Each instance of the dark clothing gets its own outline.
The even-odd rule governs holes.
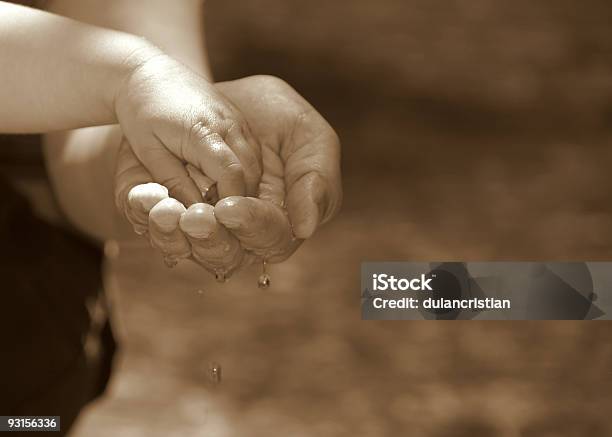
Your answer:
[[[111,364],[115,346],[103,303],[101,264],[103,259],[101,250],[71,231],[46,222],[34,214],[26,198],[17,192],[8,181],[0,175],[0,240],[3,249],[0,258],[0,358],[0,415],[61,415],[61,435],[65,434],[83,406],[103,392],[110,375]],[[1,148],[7,136],[0,139]]]

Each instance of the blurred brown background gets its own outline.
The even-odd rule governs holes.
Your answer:
[[[365,218],[392,223],[415,224],[429,247],[419,256],[443,256],[449,258],[491,258],[604,259],[610,257],[608,183],[609,143],[612,115],[612,7],[606,1],[546,1],[542,2],[386,0],[382,2],[289,2],[285,1],[210,2],[208,24],[211,53],[217,80],[265,72],[285,78],[326,115],[343,140],[346,196],[345,216],[356,213]],[[374,256],[392,258],[400,254],[387,248]],[[384,242],[397,237],[396,231],[382,234]],[[401,240],[414,248],[418,243],[409,238]]]
[[[109,261],[108,288],[115,302],[117,328],[125,345],[107,398],[88,410],[76,428],[74,436],[353,436],[611,436],[612,326],[609,322],[360,322],[358,269],[364,260],[611,260],[610,164],[612,156],[612,5],[606,1],[399,0],[355,1],[242,0],[208,2],[207,25],[211,60],[217,81],[262,73],[277,75],[289,82],[326,116],[342,138],[345,202],[341,215],[313,238],[286,264],[271,267],[273,287],[264,293],[256,288],[256,268],[220,287],[195,267],[184,265],[169,273],[145,246],[123,246],[119,256]],[[223,364],[224,383],[212,388],[205,370],[213,359]]]

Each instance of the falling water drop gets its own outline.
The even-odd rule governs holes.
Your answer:
[[[175,267],[178,263],[179,262],[175,259],[169,256],[164,256],[163,260],[164,260],[165,265],[169,268],[171,268]]]
[[[270,285],[270,278],[268,274],[261,274],[258,280],[258,287],[262,289],[265,289],[269,287]]]
[[[211,382],[215,384],[219,384],[221,382],[222,376],[222,368],[220,364],[216,362],[211,362],[209,365],[209,375]]]
[[[267,274],[266,269],[267,262],[265,258],[262,261],[262,274],[259,276],[258,281],[258,287],[261,289],[267,289],[270,285],[271,279],[270,281],[270,276]]]
[[[215,271],[215,277],[216,281],[220,283],[224,283],[226,280],[226,273],[223,271]]]

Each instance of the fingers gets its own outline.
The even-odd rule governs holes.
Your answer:
[[[215,204],[219,200],[217,191],[216,184],[213,180],[206,176],[198,169],[189,163],[188,163],[186,167],[189,175],[196,184],[201,193],[204,203]]]
[[[290,223],[282,208],[270,202],[250,197],[229,197],[218,202],[214,209],[215,218],[236,236],[244,248],[259,256],[274,262],[282,261],[292,254],[301,242],[295,239],[294,240]]]
[[[264,173],[260,187],[260,197],[264,196],[264,187],[276,197],[273,192],[280,192],[277,178],[268,177],[268,162],[265,155],[266,147],[272,147],[282,161],[283,167],[284,190],[287,194],[285,202],[295,234],[298,238],[309,238],[318,226],[331,218],[338,212],[342,198],[342,191],[340,175],[340,143],[334,131],[321,115],[302,97],[286,83],[277,78],[260,76],[229,82],[216,84],[217,88],[236,102],[245,102],[239,107],[246,116],[259,137],[268,139],[262,145],[264,152]],[[310,187],[315,187],[315,192],[309,193]],[[262,98],[262,90],[267,99]]]
[[[125,215],[132,225],[137,234],[142,235],[146,233],[148,229],[148,215],[151,208],[160,201],[168,197],[168,190],[164,187],[155,183],[151,183],[152,177],[136,157],[126,139],[123,137],[120,147],[117,159],[117,165],[115,179],[115,199],[118,209]]]
[[[127,204],[128,196],[129,191],[136,185],[152,182],[153,178],[150,174],[143,166],[134,154],[130,146],[125,137],[122,137],[117,157],[115,173],[115,202],[117,207],[120,211],[125,212]]]
[[[227,143],[239,160],[242,166],[247,196],[256,196],[258,193],[258,189],[262,174],[262,155],[260,147],[257,141],[251,132],[247,124],[241,125],[235,124],[229,129],[225,139]]]
[[[322,133],[315,135],[304,135],[305,139],[304,145],[290,155],[285,164],[285,181],[287,193],[286,202],[287,209],[293,228],[296,237],[304,239],[309,238],[315,231],[317,227],[331,219],[339,211],[342,200],[342,190],[340,172],[340,145],[337,137],[334,132],[319,115],[318,126]]]
[[[262,150],[264,170],[259,187],[259,193],[258,198],[269,201],[279,206],[284,207],[285,203],[284,165],[279,155],[269,147],[264,147]]]
[[[201,194],[195,183],[190,177],[183,163],[176,157],[157,139],[154,143],[134,149],[138,159],[146,168],[152,177],[154,181],[168,188],[170,195],[186,205],[201,202],[202,198]]]
[[[164,187],[155,183],[148,183],[135,186],[129,191],[127,205],[125,212],[127,218],[133,226],[135,232],[139,235],[143,235],[147,233],[149,226],[149,214],[153,207],[163,200],[168,198],[168,190]]]
[[[193,133],[189,144],[184,153],[186,161],[190,162],[200,169],[206,175],[217,182],[217,186],[219,197],[224,197],[234,195],[243,196],[246,192],[246,186],[243,167],[239,159],[218,133],[210,131],[205,125],[199,124],[196,128],[192,129]]]
[[[194,259],[211,271],[228,277],[243,261],[244,253],[238,240],[225,229],[215,218],[213,206],[201,202],[190,206],[180,219],[179,226],[191,244],[191,249]]]
[[[287,195],[287,209],[296,237],[305,239],[310,237],[323,222],[328,209],[327,189],[324,180],[316,173],[312,172],[305,175],[296,182],[290,189]]]
[[[217,222],[213,214],[214,208],[207,204],[195,203],[187,211],[182,203],[170,197],[167,188],[159,184],[150,182],[153,178],[134,154],[129,144],[123,139],[120,150],[116,174],[116,201],[134,227],[135,232],[141,235],[148,233],[151,244],[162,252],[166,265],[173,266],[181,259],[191,256],[211,272],[223,272],[227,277],[240,266],[248,264],[252,257],[246,256],[238,240],[230,232]],[[195,167],[189,165],[184,170],[193,181],[201,197],[211,201],[217,201],[216,186],[215,182],[203,174]]]
[[[149,216],[149,231],[151,244],[162,252],[165,261],[168,266],[173,266],[181,259],[188,258],[191,254],[191,248],[189,243],[179,227],[179,222],[186,209],[178,200],[171,198],[166,198],[157,203],[150,211]]]

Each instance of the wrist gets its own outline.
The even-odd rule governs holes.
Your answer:
[[[109,87],[110,92],[106,97],[106,105],[112,113],[116,122],[119,122],[119,108],[127,96],[134,77],[141,70],[154,59],[167,56],[160,49],[148,41],[144,38],[128,34],[123,34],[114,41],[120,55],[114,68],[113,80],[113,85]]]

